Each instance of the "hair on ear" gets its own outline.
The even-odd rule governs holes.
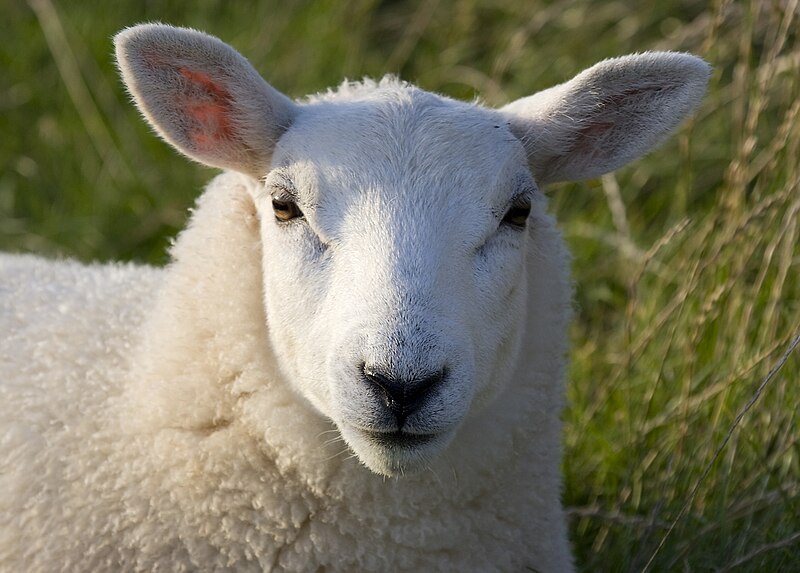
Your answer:
[[[667,52],[652,52],[606,60],[579,74],[570,81],[506,105],[500,110],[509,120],[512,132],[519,138],[526,150],[533,173],[539,182],[587,179],[616,169],[649,151],[663,141],[699,104],[705,91],[711,67],[699,58],[688,54]]]
[[[207,165],[236,170],[255,177],[261,177],[268,169],[275,143],[292,122],[297,109],[291,100],[266,83],[245,58],[221,40],[198,31],[158,24],[144,24],[124,30],[115,36],[117,63],[124,82],[138,108],[147,120],[164,139],[185,155]]]

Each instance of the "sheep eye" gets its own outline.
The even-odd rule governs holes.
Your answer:
[[[514,205],[507,211],[502,220],[502,223],[508,224],[512,226],[520,228],[525,227],[529,215],[531,210],[531,203],[523,203],[525,204]]]
[[[272,199],[272,206],[276,219],[280,222],[286,222],[299,217],[303,217],[303,213],[295,202],[291,201],[287,201],[276,199]]]

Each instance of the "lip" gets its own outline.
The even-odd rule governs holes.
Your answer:
[[[341,427],[342,436],[362,463],[370,470],[377,474],[391,477],[409,475],[425,469],[442,449],[447,446],[453,434],[451,431],[443,430],[416,433],[409,431],[368,428],[344,424]]]
[[[366,430],[362,430],[367,439],[376,445],[383,447],[387,447],[407,449],[417,448],[428,444],[439,438],[439,434],[416,434],[400,431],[383,432]]]

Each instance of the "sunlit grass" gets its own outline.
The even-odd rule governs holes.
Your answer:
[[[699,113],[663,148],[632,166],[598,180],[553,187],[550,200],[575,255],[577,321],[573,330],[573,362],[566,419],[565,501],[571,508],[572,537],[580,565],[587,571],[639,571],[649,564],[652,571],[790,571],[800,563],[800,350],[791,354],[732,433],[735,420],[800,331],[800,228],[800,59],[798,2],[612,2],[488,0],[394,2],[373,0],[241,3],[201,0],[168,3],[30,0],[5,2],[0,61],[0,248],[92,259],[124,259],[163,264],[168,239],[185,223],[186,209],[213,171],[185,162],[149,133],[123,94],[111,61],[110,35],[133,22],[158,20],[205,29],[233,44],[278,88],[295,97],[336,84],[342,79],[395,73],[428,89],[497,105],[562,81],[603,57],[651,49],[685,50],[704,56],[715,68],[710,91]]]

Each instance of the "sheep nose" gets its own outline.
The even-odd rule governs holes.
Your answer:
[[[377,387],[379,391],[384,404],[394,415],[398,422],[398,428],[402,428],[406,418],[422,404],[426,396],[434,386],[438,384],[444,379],[446,372],[444,368],[434,373],[427,374],[411,380],[403,380],[392,377],[371,366],[363,365],[362,371],[366,379]]]

